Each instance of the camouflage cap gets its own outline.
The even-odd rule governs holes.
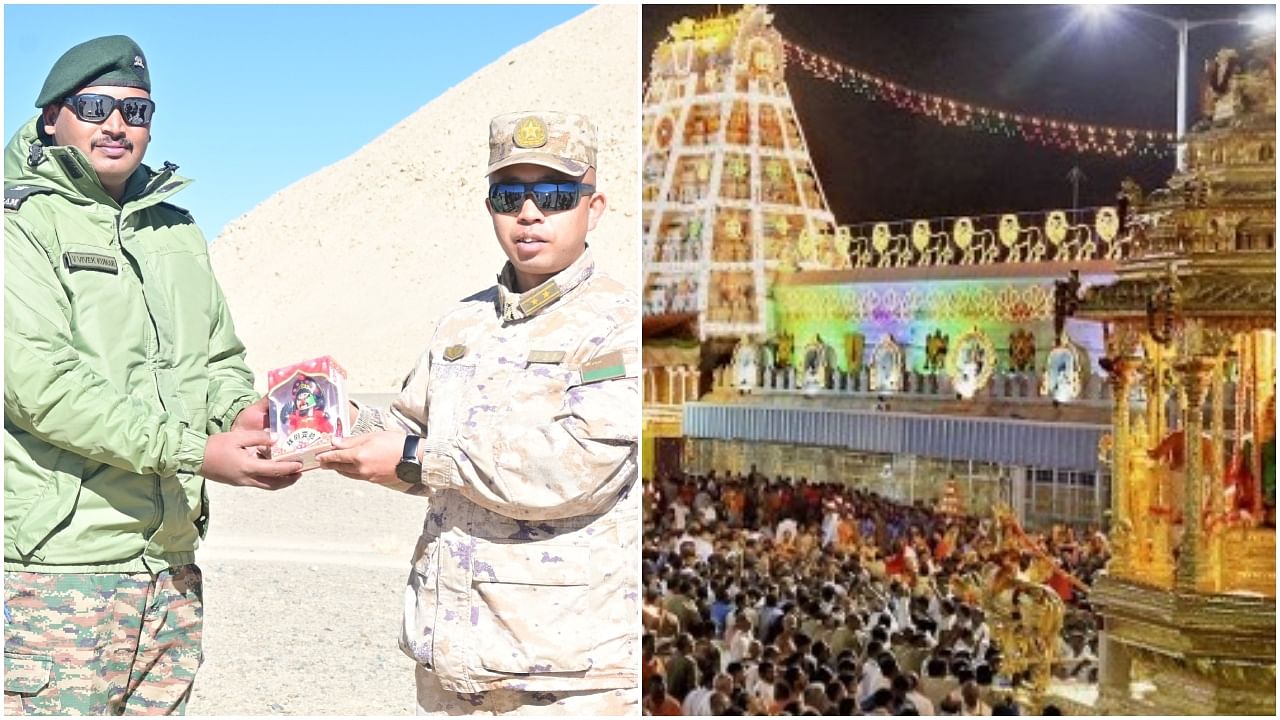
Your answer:
[[[47,76],[35,104],[39,109],[66,98],[82,88],[95,85],[139,88],[150,92],[151,86],[148,67],[144,54],[135,41],[123,34],[96,38],[72,47],[57,60]]]
[[[491,120],[489,134],[489,162],[486,175],[512,165],[526,163],[540,165],[577,177],[584,175],[589,168],[596,166],[596,129],[589,119],[579,114],[544,111],[523,111],[496,116]]]

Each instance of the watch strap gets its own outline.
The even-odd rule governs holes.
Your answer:
[[[409,434],[405,440],[402,457],[396,467],[396,476],[400,481],[414,485],[420,485],[422,481],[422,474],[421,463],[416,455],[418,447],[423,438],[417,435]]]
[[[419,435],[409,434],[406,437],[400,462],[407,463],[420,464],[417,454],[417,449],[422,439]]]

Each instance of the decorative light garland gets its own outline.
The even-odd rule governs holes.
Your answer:
[[[1119,157],[1134,155],[1161,158],[1172,156],[1176,150],[1176,135],[1169,132],[1093,125],[1002,111],[916,90],[825,57],[784,40],[784,47],[789,57],[813,76],[839,85],[869,99],[887,103],[898,109],[929,117],[946,126],[965,127],[993,135],[1021,139],[1030,143],[1068,152],[1103,154]]]

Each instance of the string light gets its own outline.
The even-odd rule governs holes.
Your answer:
[[[946,126],[964,127],[997,136],[1020,139],[1029,143],[1068,152],[1100,154],[1121,157],[1133,155],[1158,158],[1171,157],[1176,151],[1175,133],[1152,130],[1100,126],[1002,111],[912,89],[875,75],[853,68],[783,40],[787,55],[813,76],[838,85],[868,99],[886,103],[896,108],[931,118]]]

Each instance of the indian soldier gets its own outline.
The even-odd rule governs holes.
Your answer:
[[[15,714],[183,713],[201,660],[202,578],[194,553],[210,522],[204,479],[275,490],[296,482],[302,465],[259,459],[254,449],[270,444],[265,401],[258,398],[224,299],[210,267],[205,240],[189,213],[168,201],[189,183],[167,162],[158,171],[143,165],[154,112],[148,63],[138,44],[126,36],[107,36],[72,47],[53,65],[35,103],[42,112],[18,130],[5,149],[5,394],[5,712]]]

